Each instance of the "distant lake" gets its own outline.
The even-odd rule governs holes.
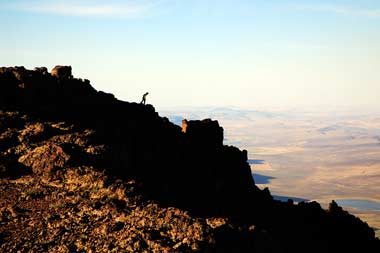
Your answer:
[[[342,199],[340,200],[336,200],[337,203],[341,206],[351,207],[354,208],[362,210],[367,210],[365,211],[372,210],[380,210],[380,202],[370,201],[371,200],[352,199]]]
[[[297,203],[303,202],[307,202],[311,200],[309,200],[304,198],[300,198],[296,197],[286,196],[272,195],[275,200],[280,200],[278,201],[286,202],[290,199]]]

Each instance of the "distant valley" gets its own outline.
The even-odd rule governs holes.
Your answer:
[[[223,108],[206,108],[200,109],[183,108],[180,110],[176,109],[164,111],[160,113],[180,126],[182,118],[192,119],[209,118],[217,119],[225,129],[225,143],[237,146],[248,151],[253,175],[257,184],[262,188],[268,187],[273,195],[280,200],[291,198],[296,202],[306,200],[318,200],[325,208],[332,198],[346,209],[362,218],[375,228],[380,229],[380,113],[348,110],[297,110],[299,109],[266,111]]]

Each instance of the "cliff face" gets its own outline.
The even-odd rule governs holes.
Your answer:
[[[3,182],[2,191],[13,188],[9,186],[9,180],[24,180],[28,178],[34,182],[34,188],[47,189],[37,183],[43,181],[68,186],[71,182],[94,172],[107,179],[101,180],[96,189],[90,188],[85,202],[92,206],[92,192],[110,191],[109,186],[116,187],[113,180],[122,180],[123,189],[129,189],[137,197],[121,196],[115,211],[120,216],[128,216],[128,201],[139,199],[141,205],[147,201],[158,203],[161,207],[149,206],[147,212],[153,216],[163,212],[172,212],[166,207],[173,206],[190,211],[190,215],[178,210],[178,219],[187,220],[180,229],[200,223],[196,242],[191,240],[189,236],[181,238],[182,251],[195,250],[226,252],[246,251],[263,252],[265,248],[275,252],[305,252],[304,248],[294,249],[294,244],[304,245],[315,244],[308,252],[327,252],[356,249],[365,252],[379,247],[379,242],[374,237],[373,231],[363,222],[333,205],[329,211],[325,211],[316,202],[297,204],[274,202],[267,189],[262,191],[255,186],[247,160],[247,152],[231,146],[223,146],[223,130],[216,121],[209,120],[197,121],[184,121],[182,129],[157,114],[152,106],[119,101],[112,95],[94,89],[87,80],[75,79],[71,73],[71,67],[58,66],[49,73],[45,67],[27,71],[24,67],[0,68],[0,107],[1,113],[0,136],[0,174]],[[170,235],[158,230],[157,245],[164,245],[165,234],[171,238],[167,246],[172,249],[181,240]],[[6,245],[16,237],[11,231],[1,231],[0,242]],[[10,215],[5,206],[11,199],[2,197],[3,217]],[[140,224],[138,228],[155,231],[159,225],[145,226]],[[18,226],[5,219],[6,228],[17,230]],[[111,209],[113,204],[107,198],[99,202]],[[144,233],[140,240],[150,242],[154,240]],[[159,227],[169,226],[170,220],[165,220]],[[118,226],[116,222],[104,222],[108,226]],[[264,241],[277,245],[266,248]],[[136,224],[126,218],[123,224]],[[147,250],[153,250],[153,244],[148,243]],[[218,226],[217,217],[224,217]],[[133,187],[126,182],[135,182]],[[43,191],[43,196],[47,197],[48,193]],[[82,212],[80,206],[76,212]]]
[[[226,202],[231,201],[236,205],[236,199],[241,199],[241,203],[245,203],[244,199],[246,194],[261,193],[254,185],[253,179],[250,175],[250,169],[246,162],[246,154],[235,148],[223,146],[223,131],[216,121],[202,122],[189,121],[189,127],[187,133],[182,133],[180,128],[159,116],[151,105],[144,105],[119,101],[109,94],[98,92],[90,86],[89,81],[72,78],[71,68],[59,66],[53,69],[51,74],[41,70],[30,71],[23,68],[4,68],[0,70],[1,76],[0,98],[4,109],[21,111],[42,119],[55,119],[66,120],[82,126],[94,129],[98,139],[110,148],[102,162],[109,168],[109,172],[125,178],[137,177],[144,182],[148,194],[163,201],[193,210],[198,213],[210,215],[217,213],[223,214],[226,206],[231,206]]]

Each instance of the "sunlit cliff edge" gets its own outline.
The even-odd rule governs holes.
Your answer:
[[[261,190],[255,185],[247,160],[247,152],[232,146],[223,145],[223,128],[214,120],[185,121],[182,129],[157,113],[152,105],[147,105],[120,101],[111,94],[95,90],[88,80],[73,78],[69,66],[57,66],[50,72],[44,67],[28,70],[22,67],[0,68],[0,223],[0,244],[3,251],[100,252],[194,252],[375,252],[380,249],[380,241],[375,238],[374,231],[364,222],[345,211],[333,201],[327,211],[316,202],[305,203],[281,202],[273,200],[268,189]]]

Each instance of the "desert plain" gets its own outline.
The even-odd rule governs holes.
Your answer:
[[[169,109],[162,113],[176,123],[180,125],[182,118],[193,119],[211,118],[217,119],[224,129],[225,138],[224,143],[228,145],[233,145],[248,151],[250,164],[256,184],[261,188],[268,187],[273,195],[278,199],[285,201],[290,198],[296,202],[303,201],[318,201],[325,209],[333,199],[346,210],[358,216],[375,229],[379,237],[380,233],[380,111],[353,108],[307,108],[260,110],[254,110],[234,108],[183,108],[179,109]]]

